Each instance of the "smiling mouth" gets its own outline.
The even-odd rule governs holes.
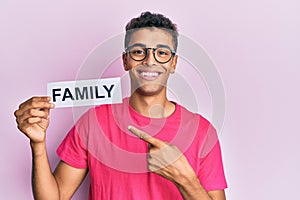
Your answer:
[[[139,75],[144,79],[149,80],[153,80],[157,78],[161,73],[162,72],[154,72],[142,71],[138,71]]]
[[[140,75],[142,75],[144,77],[156,77],[160,74],[157,72],[141,72]]]

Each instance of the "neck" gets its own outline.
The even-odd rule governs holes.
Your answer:
[[[130,104],[136,111],[142,115],[153,118],[162,118],[170,116],[175,110],[175,104],[174,104],[167,99],[166,94],[161,94],[148,96],[142,95],[137,92],[135,92],[131,95],[130,100]]]

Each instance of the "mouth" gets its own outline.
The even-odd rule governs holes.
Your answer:
[[[154,80],[158,78],[161,73],[162,72],[150,71],[143,71],[139,70],[137,71],[141,78],[145,80]]]

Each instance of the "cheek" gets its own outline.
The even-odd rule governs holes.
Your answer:
[[[142,65],[140,63],[129,58],[128,57],[126,65],[128,70],[133,70],[131,69],[137,68],[135,67]]]
[[[136,68],[132,67],[128,70],[129,74],[129,75],[131,79],[136,79],[134,78],[138,76],[138,75],[137,71],[133,69],[135,69]]]
[[[131,58],[126,55],[122,55],[124,56],[123,59],[123,64],[125,71],[128,71],[132,69],[133,67],[133,63]]]
[[[165,72],[169,73],[173,73],[172,72],[173,69],[171,65],[162,65],[162,67],[165,71]]]

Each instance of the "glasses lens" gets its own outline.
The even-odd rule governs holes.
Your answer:
[[[171,59],[173,55],[172,51],[168,48],[162,47],[158,48],[154,48],[152,49],[154,52],[154,56],[157,62],[161,63],[165,63],[167,62]],[[136,61],[140,61],[144,60],[147,56],[149,52],[148,52],[149,50],[147,48],[138,46],[132,46],[134,47],[130,47],[129,50],[130,57]],[[150,47],[149,49],[151,49]]]
[[[170,49],[166,48],[157,48],[155,52],[155,57],[157,61],[163,63],[167,62],[171,59],[172,55],[172,53]]]
[[[129,52],[132,59],[136,60],[137,61],[141,61],[141,60],[145,59],[145,58],[147,55],[146,48],[141,47],[137,46],[136,47],[132,47]]]

